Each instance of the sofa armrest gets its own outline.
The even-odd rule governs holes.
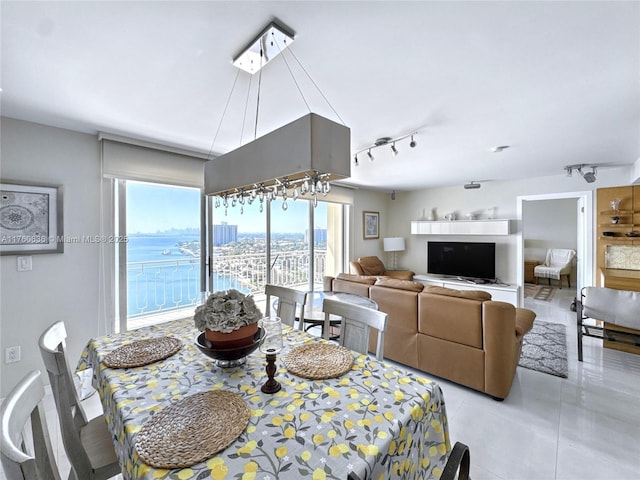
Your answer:
[[[536,314],[532,311],[528,309],[522,308],[516,308],[516,315],[515,324],[516,334],[520,337],[522,337],[532,329],[534,321]]]
[[[334,277],[332,276],[324,276],[323,279],[323,291],[332,291]]]
[[[519,359],[521,339],[516,333],[516,307],[509,303],[497,301],[484,301],[483,306],[483,348],[485,352],[485,392],[497,399],[503,399],[508,396]]]
[[[414,277],[415,272],[408,270],[385,270],[384,275],[395,279],[406,280],[413,280],[413,275]]]

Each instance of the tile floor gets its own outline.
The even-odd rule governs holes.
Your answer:
[[[539,320],[565,324],[567,329],[569,377],[564,379],[518,367],[509,397],[503,402],[494,401],[490,397],[441,379],[436,379],[444,392],[452,442],[459,441],[469,445],[471,453],[471,472],[473,480],[584,480],[623,480],[640,479],[640,356],[602,348],[600,340],[585,338],[584,363],[577,362],[575,314],[568,309],[576,291],[564,288],[556,291],[550,302],[525,299],[525,306],[535,311]],[[61,441],[53,401],[49,394],[47,400],[49,423],[63,479],[67,477],[69,468]],[[97,394],[86,400],[88,411],[97,414],[101,408]],[[0,480],[5,477],[0,470]]]

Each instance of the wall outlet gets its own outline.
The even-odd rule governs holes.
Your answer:
[[[32,257],[30,256],[18,256],[16,260],[17,264],[17,271],[21,272],[24,271],[31,271],[32,269]]]
[[[7,347],[5,350],[5,363],[8,364],[18,362],[21,360],[21,347],[19,346],[13,346],[11,347]]]

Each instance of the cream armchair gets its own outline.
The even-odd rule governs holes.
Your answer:
[[[559,288],[562,289],[562,276],[566,276],[569,288],[571,287],[570,279],[570,275],[572,268],[572,263],[576,253],[573,249],[549,249],[544,264],[535,266],[534,269],[534,274],[537,285],[539,277],[548,278],[549,285],[551,284],[550,280],[553,279],[559,280]]]
[[[413,280],[415,272],[408,270],[387,270],[381,260],[376,256],[369,256],[365,257],[360,257],[355,261],[350,261],[350,273],[352,274],[370,276],[386,276],[398,279],[409,280]]]

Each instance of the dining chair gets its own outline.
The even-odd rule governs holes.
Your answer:
[[[58,415],[64,448],[71,465],[70,478],[78,480],[94,480],[108,479],[122,472],[115,453],[113,439],[108,429],[104,414],[88,420],[75,387],[65,352],[66,330],[64,323],[60,321],[50,326],[39,338],[39,346],[49,378]]]
[[[325,298],[323,302],[323,311],[325,314],[325,321],[323,330],[325,339],[329,339],[330,323],[330,316],[335,315],[343,318],[340,323],[340,335],[338,339],[339,344],[350,349],[364,354],[368,354],[369,348],[369,330],[372,327],[378,330],[378,334],[376,350],[376,358],[382,361],[384,350],[384,333],[388,319],[388,314],[377,310],[362,306]]]
[[[0,445],[1,461],[7,480],[61,480],[56,463],[48,430],[44,402],[45,392],[40,370],[32,370],[11,390],[2,403],[0,411]],[[27,448],[29,440],[34,449]],[[31,425],[28,429],[29,420]]]
[[[276,312],[282,323],[294,327],[296,318],[299,318],[299,323],[298,327],[301,331],[304,326],[304,311],[307,294],[306,292],[301,291],[285,287],[268,284],[265,287],[265,292],[267,296],[267,304],[269,304],[271,296],[278,297],[278,302]],[[300,305],[300,315],[297,317],[297,305]]]

